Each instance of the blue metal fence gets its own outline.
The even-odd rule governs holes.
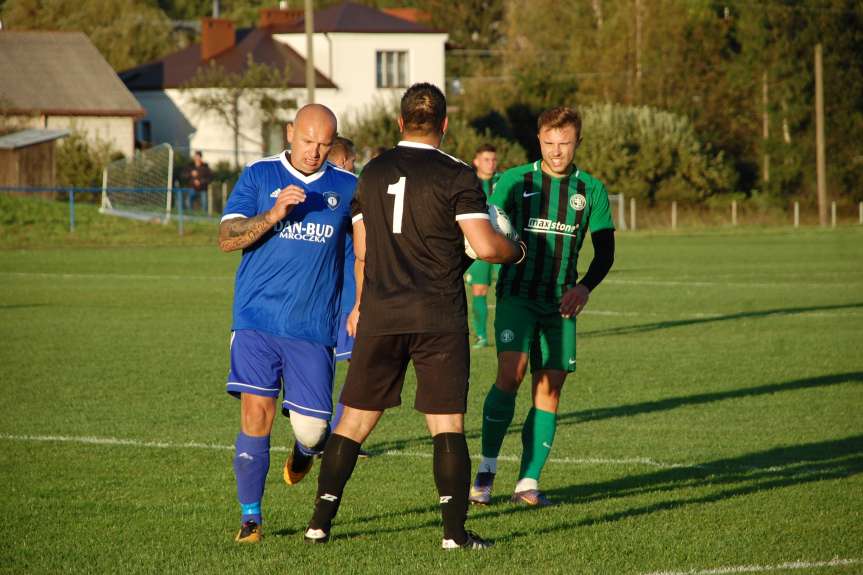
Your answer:
[[[104,188],[98,187],[30,187],[0,186],[0,192],[27,193],[59,193],[68,195],[69,213],[69,232],[75,232],[75,194],[86,193],[102,193]],[[144,193],[157,192],[161,193],[170,191],[176,199],[174,203],[177,209],[176,216],[178,224],[178,233],[183,236],[184,230],[184,222],[187,217],[184,213],[184,194],[195,194],[194,188],[172,188],[160,187],[158,188],[110,188],[106,191],[115,192]]]

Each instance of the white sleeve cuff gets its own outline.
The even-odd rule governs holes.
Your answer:
[[[228,220],[241,218],[247,220],[248,216],[238,213],[228,213],[230,214],[226,214],[221,218],[220,223],[224,222]]]
[[[482,219],[489,220],[489,213],[468,213],[466,214],[462,214],[456,215],[456,221],[475,219]]]

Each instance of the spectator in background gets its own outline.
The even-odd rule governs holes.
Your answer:
[[[206,209],[206,198],[208,186],[212,180],[212,172],[208,164],[203,161],[202,152],[199,150],[194,152],[192,164],[186,169],[185,176],[186,185],[192,188],[193,192],[189,196],[186,206],[190,209],[194,209],[196,203],[201,210]]]

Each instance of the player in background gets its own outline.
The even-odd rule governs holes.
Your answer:
[[[335,140],[332,148],[328,157],[329,161],[338,167],[351,173],[355,173],[355,163],[357,155],[353,141],[345,137],[337,136]]]
[[[532,163],[510,169],[503,174],[489,202],[504,210],[527,247],[527,256],[521,265],[503,265],[497,281],[495,331],[498,359],[497,377],[484,402],[482,429],[482,458],[470,495],[471,503],[489,504],[500,449],[514,414],[516,394],[530,364],[532,405],[522,428],[522,459],[512,502],[535,506],[552,504],[540,491],[538,481],[554,440],[559,399],[565,379],[576,367],[576,318],[588,302],[589,296],[610,270],[614,256],[614,230],[606,189],[602,183],[573,164],[574,154],[582,138],[580,114],[572,108],[558,107],[544,111],[538,119],[538,135],[542,158]],[[589,228],[594,249],[594,256],[585,275],[578,282],[576,267],[579,250]]]
[[[296,442],[287,464],[293,484],[304,477],[327,438],[332,407],[333,355],[339,316],[339,292],[343,276],[344,246],[351,225],[349,209],[357,177],[325,162],[338,129],[334,114],[322,105],[306,105],[296,115],[291,151],[253,162],[244,169],[226,205],[219,232],[220,248],[226,252],[243,249],[235,283],[230,371],[226,391],[241,399],[241,430],[237,437],[233,464],[242,516],[240,530],[235,539],[239,542],[259,542],[262,536],[261,504],[270,457],[270,437],[280,391],[283,395],[282,413],[289,416]]]
[[[355,276],[354,272],[355,260],[352,235],[346,237],[344,273],[341,294],[341,300],[340,317],[335,355],[336,362],[350,360],[354,343],[354,336],[348,333],[347,326],[348,317],[355,304]],[[338,135],[335,140],[327,160],[339,168],[354,173],[354,164],[357,156],[354,144],[350,139]],[[331,424],[332,429],[337,426],[345,406],[339,401],[336,406]],[[361,448],[359,457],[368,457],[369,453]]]
[[[491,282],[494,265],[482,260],[477,259],[468,269],[465,275],[466,282],[471,288],[471,303],[473,326],[477,338],[472,348],[479,349],[488,346],[487,326],[488,312],[487,296]],[[496,149],[492,144],[484,143],[477,149],[472,163],[487,198],[491,196],[492,191],[500,176],[496,171],[498,163]]]
[[[358,304],[350,314],[349,329],[358,331],[342,398],[346,411],[324,449],[313,516],[304,537],[310,543],[328,542],[345,486],[353,471],[361,444],[378,422],[384,410],[398,405],[408,363],[413,360],[417,381],[415,408],[424,414],[434,445],[433,467],[444,527],[442,548],[484,548],[491,544],[465,529],[470,478],[470,461],[463,428],[463,416],[466,409],[470,358],[467,323],[467,306],[463,281],[464,241],[465,236],[479,257],[494,262],[513,262],[524,256],[524,247],[495,232],[489,222],[486,200],[474,171],[467,165],[437,149],[447,128],[446,103],[443,93],[433,85],[425,83],[412,85],[402,97],[398,122],[404,140],[368,163],[361,174],[352,208],[357,276]]]

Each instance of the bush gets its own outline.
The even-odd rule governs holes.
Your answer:
[[[710,147],[699,140],[691,123],[686,117],[647,107],[634,107],[605,104],[582,108],[584,138],[576,159],[589,172],[604,181],[611,192],[648,200],[652,203],[658,200],[702,200],[714,195],[733,191],[736,182],[733,169],[720,152],[713,152]]]
[[[123,156],[105,142],[90,143],[80,132],[72,132],[70,136],[61,140],[56,149],[57,173],[57,187],[98,187],[102,185],[102,170],[109,162]]]
[[[372,156],[375,149],[379,147],[391,148],[401,139],[396,118],[399,112],[398,102],[386,103],[380,102],[361,116],[356,116],[345,124],[339,132],[354,141],[360,159],[365,160]],[[499,136],[494,135],[487,129],[479,131],[472,127],[467,118],[450,116],[448,130],[441,145],[441,149],[451,155],[470,163],[477,148],[484,143],[490,143],[496,147],[500,167],[505,168],[527,162],[524,151],[518,144]]]

